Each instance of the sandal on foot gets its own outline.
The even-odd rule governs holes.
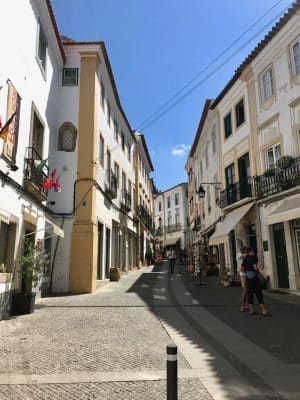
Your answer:
[[[262,316],[267,317],[272,317],[271,313],[269,312],[265,313],[263,313]]]

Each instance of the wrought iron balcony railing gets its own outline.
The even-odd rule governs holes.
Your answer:
[[[258,199],[267,197],[274,194],[279,193],[292,188],[300,184],[300,157],[295,159],[292,164],[286,167],[277,167],[271,170],[266,171],[265,173],[254,178],[254,183],[256,196]]]
[[[106,193],[110,199],[115,199],[117,196],[117,178],[113,171],[112,170],[108,170],[106,171],[105,184],[105,191]]]
[[[220,208],[223,208],[234,203],[247,197],[252,197],[254,196],[253,189],[253,179],[251,178],[247,178],[247,179],[228,185],[225,189],[220,192]]]
[[[166,226],[165,228],[166,232],[170,232],[179,231],[181,230],[181,224],[179,223],[174,223],[176,224],[171,224]]]
[[[139,207],[138,205],[138,215],[142,221],[149,229],[153,228],[153,220],[151,216],[146,209],[146,208],[140,205]]]
[[[40,201],[47,200],[48,190],[42,187],[43,183],[48,177],[49,173],[49,168],[47,162],[43,161],[42,158],[38,153],[33,147],[27,147],[26,149],[24,163],[24,188]]]
[[[132,206],[131,194],[126,190],[124,188],[122,191],[121,201],[120,199],[121,207],[127,212],[129,212],[131,210]]]

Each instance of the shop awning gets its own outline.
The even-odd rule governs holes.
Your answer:
[[[232,231],[239,222],[247,213],[251,209],[255,202],[252,202],[234,210],[226,215],[224,221],[217,223],[215,232],[213,234],[209,239],[209,245],[218,245],[219,243],[223,243],[226,239],[227,235]]]
[[[45,217],[45,220],[47,224],[51,225],[51,226],[53,229],[52,235],[54,236],[56,235],[63,238],[64,236],[64,231],[52,221],[49,218]]]
[[[181,238],[176,237],[174,238],[170,238],[165,240],[164,243],[165,248],[166,246],[170,246],[174,245],[179,241],[180,241]]]
[[[268,216],[267,223],[269,225],[300,218],[300,199],[299,197],[291,199],[285,200],[284,201],[280,206],[279,206]]]

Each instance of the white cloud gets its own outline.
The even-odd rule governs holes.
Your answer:
[[[175,156],[182,156],[186,154],[190,150],[191,146],[189,145],[183,144],[182,144],[175,146],[171,151],[172,155]]]

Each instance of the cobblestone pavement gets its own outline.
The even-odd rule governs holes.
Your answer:
[[[0,336],[3,344],[0,348],[0,400],[73,399],[125,399],[165,399],[166,380],[151,379],[108,382],[48,383],[46,377],[55,374],[71,374],[105,372],[124,374],[129,371],[137,374],[154,371],[164,371],[166,364],[166,345],[172,341],[160,321],[153,312],[154,299],[153,290],[157,280],[151,280],[151,266],[140,271],[132,271],[117,283],[110,283],[89,295],[51,297],[38,300],[37,308],[33,314],[21,316],[0,322]],[[179,379],[179,387],[180,399],[212,399],[197,377],[190,379]],[[45,378],[43,385],[24,384],[34,374]],[[191,368],[180,352],[177,360],[179,369],[187,370]],[[2,379],[13,374],[22,378],[22,385],[17,379],[9,385],[3,383]],[[130,289],[142,275],[137,287],[143,291],[143,298]]]
[[[38,400],[42,399],[61,400],[121,400],[125,399],[138,400],[161,400],[166,398],[166,385],[164,380],[158,380],[160,381],[119,382],[81,384],[71,385],[73,384],[57,385],[10,385],[0,386],[0,399],[27,400]],[[178,395],[180,400],[198,400],[203,399],[207,400],[211,399],[198,378],[193,379],[180,379],[178,387]]]

